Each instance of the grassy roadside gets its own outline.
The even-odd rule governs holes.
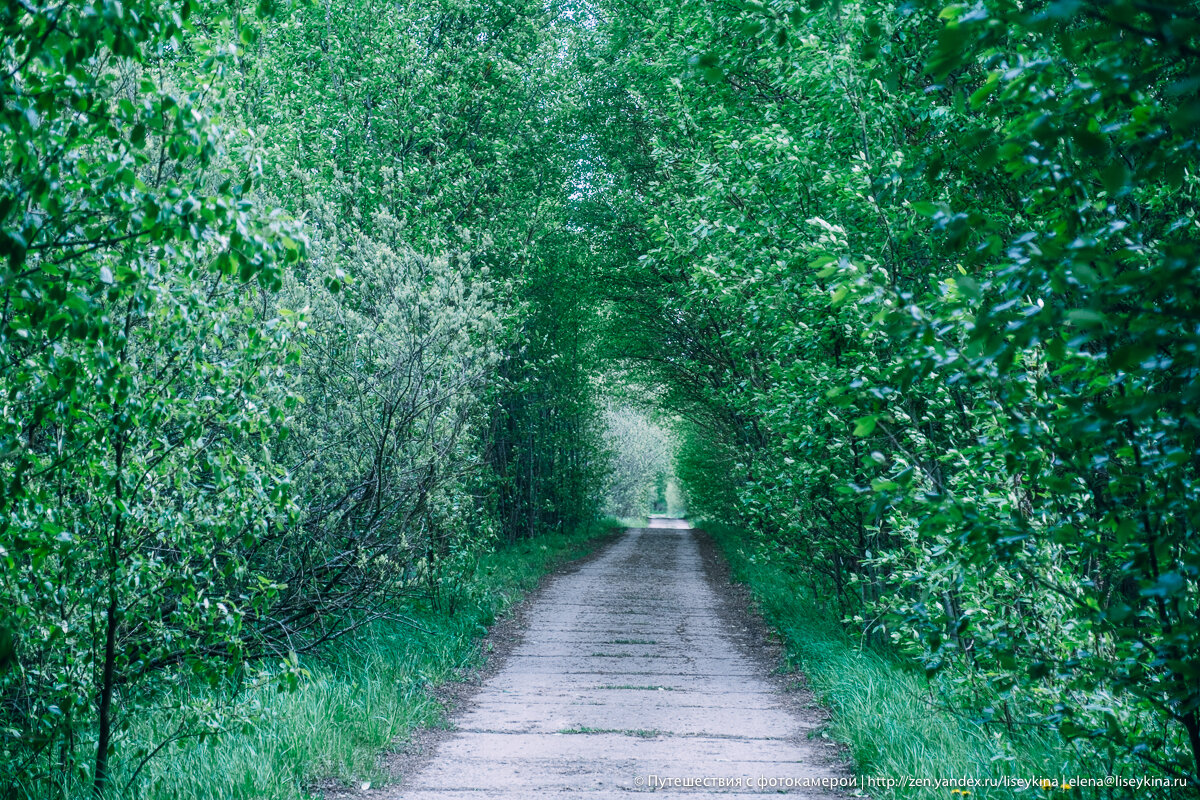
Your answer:
[[[1028,737],[1016,743],[967,719],[961,719],[930,704],[930,686],[922,675],[888,652],[862,647],[846,633],[834,615],[814,605],[781,567],[753,561],[738,531],[719,524],[700,525],[718,545],[730,564],[732,579],[748,586],[765,621],[780,635],[787,654],[787,668],[803,671],[819,700],[832,711],[832,722],[824,734],[848,746],[857,776],[900,780],[906,778],[1038,778],[1072,774],[1060,744]],[[972,787],[966,796],[949,788],[897,787],[877,786],[865,791],[875,798],[987,798],[991,800],[1041,797],[1041,792],[999,787]]]
[[[363,635],[343,641],[323,662],[307,664],[313,677],[289,694],[263,690],[251,699],[262,707],[257,719],[242,730],[226,732],[203,743],[185,742],[149,761],[135,787],[137,798],[184,800],[298,800],[307,796],[304,788],[319,779],[333,778],[351,785],[383,782],[376,759],[393,741],[402,740],[415,728],[443,724],[441,708],[426,689],[461,677],[480,657],[478,641],[495,619],[522,599],[546,573],[563,563],[586,555],[620,526],[611,519],[571,535],[526,540],[482,556],[454,616],[415,604],[406,613],[422,630],[400,623],[381,623]],[[147,740],[155,739],[155,731],[142,731]]]

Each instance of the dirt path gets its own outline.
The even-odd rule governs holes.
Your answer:
[[[497,673],[487,680],[469,708],[455,719],[456,731],[422,768],[382,796],[407,800],[529,800],[539,797],[609,800],[639,791],[699,798],[784,791],[795,796],[832,797],[833,793],[818,786],[794,785],[846,777],[827,745],[808,741],[806,734],[819,723],[819,715],[805,720],[769,677],[763,662],[740,649],[734,637],[745,630],[705,579],[700,548],[693,532],[678,520],[654,520],[651,528],[631,531],[576,572],[555,578],[528,612],[526,636]],[[707,788],[685,784],[708,778]]]

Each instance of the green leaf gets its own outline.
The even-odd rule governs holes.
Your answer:
[[[855,437],[861,438],[869,436],[873,433],[877,425],[878,419],[878,415],[869,415],[858,418],[855,422],[853,433]]]
[[[1109,194],[1116,195],[1128,186],[1131,178],[1131,171],[1123,160],[1118,159],[1109,163],[1101,172],[1102,183]]]
[[[1067,312],[1066,317],[1069,322],[1080,327],[1099,327],[1105,325],[1106,321],[1105,315],[1098,311],[1091,309],[1075,309]]]

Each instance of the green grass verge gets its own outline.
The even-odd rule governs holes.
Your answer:
[[[519,541],[482,557],[453,616],[416,604],[405,613],[424,630],[399,623],[378,623],[364,634],[339,642],[336,649],[307,665],[313,676],[293,692],[257,691],[250,700],[261,707],[254,722],[238,731],[224,732],[202,743],[186,742],[172,746],[150,761],[134,786],[135,796],[144,799],[201,800],[299,800],[316,781],[330,778],[351,785],[383,783],[377,757],[393,743],[404,740],[415,728],[445,724],[440,707],[427,688],[464,677],[481,658],[479,642],[488,625],[519,601],[555,566],[587,554],[619,527],[615,521],[608,521],[572,535]],[[163,733],[153,731],[154,720],[143,721],[138,738],[152,742]]]
[[[765,621],[780,635],[787,657],[786,668],[803,671],[818,699],[832,711],[832,722],[821,734],[848,745],[859,778],[905,779],[1010,778],[1053,778],[1076,774],[1061,743],[1026,735],[1018,741],[1000,731],[951,714],[930,701],[937,693],[924,676],[893,653],[862,646],[847,634],[835,615],[805,596],[796,579],[778,566],[755,558],[740,532],[719,524],[706,523],[701,526],[721,548],[730,564],[732,578],[748,586]],[[951,788],[928,788],[910,785],[874,786],[864,791],[874,798],[963,798]],[[972,787],[968,798],[1040,798],[1042,792],[1000,787]]]

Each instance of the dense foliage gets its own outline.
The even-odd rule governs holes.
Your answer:
[[[609,246],[614,318],[646,320],[635,328],[617,323],[609,338],[689,421],[680,465],[693,510],[755,531],[761,557],[783,564],[801,587],[876,641],[893,642],[926,666],[934,702],[1019,739],[1029,731],[1055,732],[1067,746],[1051,774],[1158,776],[1195,788],[1200,750],[1200,633],[1196,613],[1198,487],[1196,180],[1200,18],[1192,4],[1126,2],[835,3],[697,2],[679,5],[617,4],[607,19],[588,97],[610,133],[601,158],[612,188],[595,212]]]
[[[460,579],[492,543],[574,530],[608,504],[631,515],[670,505],[665,432],[631,409],[601,398],[601,368],[645,391],[684,442],[675,465],[692,511],[750,532],[755,555],[866,639],[910,657],[927,681],[928,701],[998,734],[1010,753],[1032,734],[1059,742],[1051,773],[1163,778],[1200,786],[1200,543],[1200,421],[1196,162],[1200,107],[1200,12],[1178,0],[981,0],[975,3],[746,0],[535,2],[329,0],[249,5],[205,0],[14,1],[0,9],[0,359],[0,793],[17,796],[116,794],[135,783],[144,760],[238,720],[238,700],[266,681],[290,687],[305,676],[299,657],[418,598],[453,613]],[[128,723],[152,715],[159,739],[144,742]]]
[[[453,612],[458,579],[494,541],[574,529],[597,513],[604,460],[591,374],[589,285],[581,260],[590,245],[568,231],[563,192],[575,166],[564,134],[555,10],[536,3],[493,4],[454,0],[430,6],[348,2],[250,8],[189,0],[7,3],[1,12],[0,191],[2,409],[0,429],[0,796],[125,792],[146,759],[177,741],[218,731],[240,716],[236,702],[264,679],[291,686],[304,675],[296,656],[391,612],[400,597],[418,595]],[[129,723],[152,714],[160,739],[140,741]]]

